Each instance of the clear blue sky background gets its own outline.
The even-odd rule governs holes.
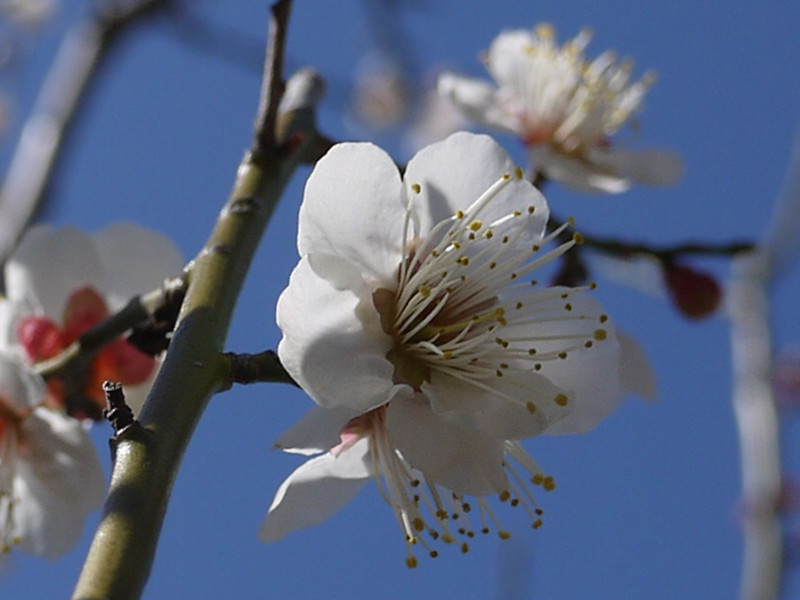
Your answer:
[[[401,537],[390,511],[372,485],[334,519],[269,546],[258,541],[256,531],[278,485],[299,463],[299,458],[270,451],[273,440],[312,405],[301,391],[276,385],[236,388],[214,399],[201,423],[178,478],[145,598],[418,599],[422,598],[670,600],[736,597],[741,557],[738,451],[730,402],[730,359],[727,321],[721,316],[697,323],[684,320],[665,301],[601,279],[598,292],[611,315],[645,347],[659,379],[657,403],[628,402],[592,433],[583,436],[533,439],[525,446],[558,481],[558,489],[539,498],[546,511],[545,526],[534,533],[515,511],[500,511],[513,539],[481,538],[464,557],[455,548],[408,571]],[[441,63],[478,76],[484,72],[476,58],[500,30],[552,21],[563,41],[588,24],[596,31],[588,55],[612,48],[636,58],[637,73],[655,67],[661,77],[647,98],[640,144],[676,148],[684,157],[687,171],[680,185],[664,190],[639,188],[617,197],[576,196],[552,185],[547,198],[560,214],[574,214],[583,230],[663,243],[691,240],[719,241],[757,237],[766,227],[800,117],[800,6],[793,0],[604,1],[561,0],[557,2],[417,0],[401,21],[401,41],[422,71]],[[55,187],[49,220],[93,230],[119,220],[131,220],[167,233],[189,257],[202,246],[231,185],[237,163],[248,144],[260,81],[258,67],[235,65],[177,40],[174,28],[159,25],[131,36],[92,94],[91,105]],[[341,118],[354,63],[374,45],[362,2],[296,1],[289,36],[289,69],[311,64],[330,80],[330,91],[320,115],[322,129],[337,140],[359,137]],[[274,304],[296,260],[294,238],[305,170],[286,193],[254,265],[230,334],[230,350],[246,352],[274,348],[280,336],[274,322]],[[56,564],[15,554],[0,581],[0,597],[18,600],[69,597],[91,537],[89,528],[81,545]],[[208,2],[189,3],[209,19],[255,42],[257,64],[268,21],[266,1]],[[774,294],[777,347],[799,342],[800,273],[795,267]],[[35,68],[23,80],[29,98],[73,9],[65,6],[33,57]],[[512,138],[500,140],[522,163],[524,154]],[[701,264],[724,278],[725,261],[708,261]],[[799,466],[797,441],[786,447],[794,470]],[[102,425],[94,434],[106,459],[106,432]],[[794,577],[787,598],[800,593],[800,578]],[[796,418],[785,427],[787,436],[799,434]]]

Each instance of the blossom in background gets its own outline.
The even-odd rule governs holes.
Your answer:
[[[0,352],[0,557],[14,548],[51,559],[57,558],[74,545],[80,536],[86,516],[101,505],[105,490],[105,478],[93,444],[80,422],[43,404],[46,388],[43,380],[19,360]]]
[[[280,488],[261,530],[262,540],[274,540],[294,529],[322,521],[350,499],[366,478],[375,475],[409,542],[428,544],[421,535],[448,541],[457,533],[469,537],[471,530],[452,532],[446,518],[461,515],[463,524],[471,507],[465,496],[476,496],[480,519],[495,519],[484,497],[495,494],[527,507],[535,525],[540,515],[526,481],[553,486],[516,440],[544,433],[582,432],[590,429],[614,409],[625,389],[652,392],[649,370],[633,345],[617,337],[613,324],[585,288],[543,287],[531,278],[536,270],[565,253],[580,237],[549,250],[545,249],[565,228],[547,234],[548,209],[544,199],[498,145],[487,137],[460,132],[422,150],[409,162],[403,179],[389,155],[368,143],[338,144],[318,163],[308,181],[300,212],[298,246],[301,259],[278,303],[277,317],[284,336],[277,351],[285,368],[320,407],[278,441],[280,447],[308,454],[329,451],[301,466]],[[524,479],[513,464],[519,464],[529,475]]]
[[[26,235],[5,266],[6,299],[0,300],[0,350],[12,353],[31,364],[55,356],[86,331],[126,304],[132,296],[158,287],[166,277],[179,273],[183,263],[180,253],[168,239],[157,233],[129,224],[118,224],[91,235],[73,228],[52,229],[46,226],[33,227]],[[156,361],[121,338],[101,349],[88,365],[82,365],[49,384],[48,402],[55,407],[66,407],[68,413],[79,418],[98,417],[105,401],[100,384],[107,379],[121,382],[126,388],[126,400],[137,410],[155,371]]]
[[[486,56],[486,66],[497,83],[496,87],[487,82],[446,72],[439,79],[438,87],[440,94],[451,101],[468,119],[482,125],[516,134],[526,146],[533,166],[540,174],[578,189],[615,193],[627,190],[633,182],[658,185],[673,184],[681,175],[681,161],[675,154],[651,149],[635,152],[616,148],[610,138],[641,109],[644,96],[655,77],[647,73],[641,80],[631,83],[632,64],[628,61],[618,62],[613,52],[607,51],[591,62],[585,59],[584,50],[591,37],[587,30],[560,47],[556,45],[554,28],[547,24],[540,24],[533,31],[519,30],[503,32],[493,42]]]

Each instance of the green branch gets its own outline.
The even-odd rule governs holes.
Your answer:
[[[256,149],[247,153],[240,165],[230,198],[224,207],[206,245],[197,257],[189,279],[187,293],[165,361],[139,417],[140,427],[131,428],[118,437],[110,490],[103,515],[74,594],[74,600],[134,599],[139,597],[148,577],[171,490],[183,455],[195,428],[211,396],[229,385],[231,363],[222,352],[234,308],[254,253],[283,190],[301,159],[304,148],[302,144],[287,153],[281,149],[281,140],[263,129],[275,122],[268,117],[257,120]],[[275,115],[283,86],[273,77],[281,71],[272,62],[282,55],[273,45],[283,43],[283,32],[291,1],[282,0],[273,7],[271,45],[265,70],[272,84],[265,89],[262,115]]]

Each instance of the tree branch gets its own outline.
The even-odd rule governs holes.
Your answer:
[[[257,133],[257,140],[240,164],[230,197],[222,211],[206,245],[196,258],[177,325],[161,371],[139,417],[140,427],[118,441],[109,495],[102,518],[74,593],[73,600],[138,599],[147,580],[172,487],[183,455],[198,421],[212,395],[225,388],[231,378],[230,363],[222,353],[233,311],[251,261],[268,222],[286,184],[300,161],[302,146],[290,153],[266,152],[261,140],[276,141],[274,132],[267,132],[261,127]],[[268,106],[277,106],[282,88],[279,77],[280,67],[271,63],[282,58],[286,18],[276,21],[265,71],[265,80],[270,86],[265,94]],[[287,15],[290,1],[281,0],[273,11]]]
[[[0,190],[0,266],[5,262],[41,204],[69,134],[73,129],[88,89],[97,78],[98,70],[108,59],[112,45],[127,30],[166,7],[172,0],[141,0],[93,14],[77,22],[67,34],[46,77],[31,113],[22,129],[19,140]]]

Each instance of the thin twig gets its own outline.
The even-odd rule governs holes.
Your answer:
[[[22,129],[19,140],[0,189],[0,266],[5,262],[42,202],[69,135],[73,129],[78,116],[85,113],[84,99],[91,84],[96,81],[99,69],[108,59],[113,43],[124,32],[166,6],[171,0],[142,0],[125,4],[115,3],[113,9],[107,9],[81,19],[68,32],[45,79],[30,115]]]
[[[281,363],[277,353],[272,350],[268,350],[257,354],[247,354],[226,353],[225,355],[231,362],[230,372],[231,376],[231,383],[244,384],[271,382],[289,383],[296,386],[298,385],[285,369]]]
[[[253,151],[268,156],[273,156],[277,150],[276,127],[279,105],[285,89],[285,83],[283,79],[283,65],[287,26],[292,2],[288,0],[279,0],[271,9],[268,43],[260,99],[254,128],[255,132]]]

